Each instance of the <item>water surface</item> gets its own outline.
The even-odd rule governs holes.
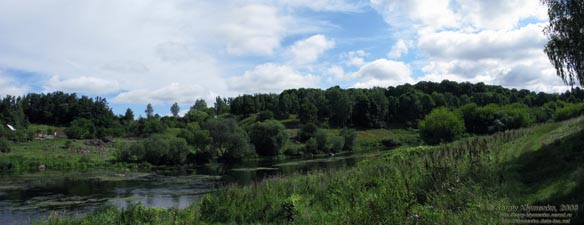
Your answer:
[[[93,169],[78,171],[49,171],[21,174],[0,174],[0,224],[27,224],[34,220],[38,221],[52,214],[57,214],[75,217],[81,216],[97,208],[109,205],[123,208],[133,203],[139,202],[149,207],[171,208],[186,208],[199,198],[203,194],[210,192],[223,185],[230,184],[246,185],[273,176],[283,176],[295,173],[303,173],[314,170],[327,170],[353,166],[361,159],[378,155],[381,152],[346,153],[333,156],[321,156],[308,159],[302,158],[295,158],[282,160],[266,159],[253,160],[230,165],[212,164],[206,166],[192,167],[154,168],[148,171]]]

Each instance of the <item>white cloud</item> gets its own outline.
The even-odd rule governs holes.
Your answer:
[[[154,90],[148,89],[139,89],[126,92],[120,94],[113,99],[113,102],[118,103],[132,103],[137,102],[158,104],[163,103],[177,102],[180,104],[194,104],[195,100],[201,98],[210,99],[209,92],[207,89],[199,85],[184,84],[176,83],[171,83],[171,84]]]
[[[418,48],[431,58],[450,59],[457,58],[470,60],[491,59],[509,59],[524,58],[534,54],[535,51],[542,52],[543,47],[547,41],[546,37],[542,34],[543,24],[531,24],[519,29],[508,31],[493,31],[489,30],[475,33],[469,33],[461,31],[423,32],[419,33]]]
[[[157,1],[153,0],[135,1],[98,0],[78,1],[55,0],[50,2],[0,1],[0,67],[32,72],[54,78],[44,86],[48,89],[65,88],[71,91],[87,91],[95,93],[110,93],[114,90],[122,92],[117,99],[125,102],[140,103],[158,99],[150,94],[167,90],[165,99],[182,99],[179,92],[171,91],[175,82],[189,89],[194,85],[205,86],[207,91],[190,93],[205,95],[210,92],[223,96],[234,94],[228,87],[225,74],[241,73],[242,68],[253,68],[257,62],[244,57],[271,57],[280,55],[287,49],[281,46],[282,40],[292,35],[304,35],[309,32],[318,33],[324,23],[315,19],[297,17],[295,8],[305,7],[326,10],[344,10],[340,1],[329,2],[335,7],[313,5],[309,6],[299,3],[285,6],[281,3],[260,0],[252,1],[185,1],[179,0]],[[331,47],[331,40],[326,40],[326,47]],[[147,97],[132,96],[136,93],[141,93]],[[314,54],[318,57],[321,52],[317,49]],[[95,80],[96,85],[88,85]]]
[[[6,95],[17,96],[21,96],[25,94],[29,91],[29,88],[25,86],[18,85],[18,83],[15,79],[10,77],[7,73],[1,70],[0,71],[0,98],[2,98],[6,96]]]
[[[230,89],[238,93],[278,93],[286,89],[306,87],[317,87],[320,80],[319,77],[312,75],[303,75],[289,66],[269,63],[256,66],[253,70],[247,71],[241,76],[230,78],[228,81]]]
[[[522,19],[529,18],[534,18],[540,20],[547,20],[547,10],[539,1],[529,0],[458,0],[456,2],[459,8],[458,13],[459,20],[471,26],[479,29],[500,30],[510,30],[517,26]]]
[[[101,78],[83,76],[81,77],[63,80],[58,76],[52,76],[46,84],[45,89],[50,90],[61,90],[77,92],[96,94],[100,94],[113,93],[119,91],[119,85],[117,81],[113,80],[99,79]]]
[[[366,6],[366,2],[351,0],[353,1],[337,0],[279,0],[278,3],[285,6],[291,7],[295,7],[308,8],[315,11],[328,11],[349,12],[358,12],[362,10]]]
[[[542,32],[546,22],[547,10],[540,2],[529,0],[478,0],[442,0],[438,1],[416,0],[402,1],[380,0],[372,0],[371,5],[385,20],[391,27],[397,30],[394,37],[397,41],[388,55],[389,58],[398,58],[413,47],[420,58],[416,64],[421,66],[422,75],[415,79],[418,81],[423,80],[440,81],[444,79],[459,81],[482,82],[517,88],[527,88],[540,91],[555,91],[568,89],[555,75],[554,70],[543,52],[543,47],[547,41]],[[411,45],[401,41],[403,39],[413,40]],[[529,20],[527,25],[520,22]]]
[[[330,67],[329,67],[326,72],[326,73],[332,77],[331,81],[335,80],[340,81],[338,80],[343,80],[347,79],[347,77],[344,70],[341,66],[335,65]]]
[[[419,25],[433,27],[431,28],[451,27],[456,26],[458,22],[455,14],[451,8],[450,0],[411,0],[405,1],[383,0],[371,0],[371,7],[375,9],[378,13],[382,15],[385,21],[393,27],[401,29],[411,28],[412,25],[419,26]]]
[[[496,84],[514,88],[527,88],[532,90],[554,92],[568,89],[555,74],[554,70],[543,51],[543,47],[547,41],[542,32],[543,24],[531,24],[517,29],[507,30],[488,30],[472,33],[468,33],[464,31],[443,31],[434,32],[430,31],[420,32],[418,44],[418,51],[424,53],[428,58],[422,70],[425,74],[417,80],[439,81],[446,79],[457,81],[483,82],[491,84]]]
[[[365,51],[361,50],[356,50],[358,51],[352,51],[345,53],[341,56],[345,60],[345,64],[349,66],[360,66],[364,64],[365,64],[365,56],[367,55]]]
[[[443,28],[456,28],[466,30],[476,29],[481,30],[485,29],[492,30],[508,30],[516,27],[522,19],[530,18],[534,18],[538,20],[545,20],[547,16],[547,12],[540,2],[532,0],[421,0],[406,0],[402,1],[386,0],[371,0],[369,5],[382,15],[387,23],[396,28],[407,29],[413,25],[414,29],[429,28],[435,30]]]
[[[394,86],[406,83],[412,83],[411,71],[410,67],[406,64],[402,62],[389,60],[385,59],[378,59],[362,66],[358,71],[353,74],[353,77],[362,79],[351,87],[359,88],[363,88],[377,86]]]
[[[398,58],[402,56],[403,54],[407,54],[408,52],[408,47],[405,41],[401,39],[394,44],[394,45],[388,54],[388,57],[392,59]]]
[[[323,52],[334,47],[336,43],[332,40],[328,40],[323,34],[318,34],[302,40],[295,42],[289,49],[289,51],[292,56],[291,63],[295,65],[304,65],[316,62],[318,60],[319,56],[323,54]]]
[[[270,55],[273,53],[274,49],[280,47],[280,41],[286,31],[286,19],[280,16],[277,8],[272,6],[256,4],[258,5],[247,5],[242,7],[232,8],[231,20],[220,28],[228,39],[227,44],[227,52],[231,54],[239,54],[252,53]]]

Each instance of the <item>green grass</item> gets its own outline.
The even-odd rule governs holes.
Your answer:
[[[502,214],[493,207],[529,204],[580,204],[579,209],[572,218],[572,224],[584,224],[583,194],[584,190],[584,131],[580,131],[584,124],[583,118],[563,122],[538,125],[530,128],[497,133],[493,135],[467,138],[450,144],[435,146],[405,147],[390,151],[380,157],[363,161],[353,168],[318,172],[274,178],[247,186],[229,186],[204,196],[201,201],[184,210],[144,208],[140,205],[133,205],[125,210],[108,208],[97,211],[81,219],[73,220],[57,216],[47,220],[49,224],[297,224],[502,224]],[[370,139],[374,139],[389,131],[378,130],[360,134]]]
[[[421,140],[418,133],[412,130],[400,129],[372,129],[368,130],[358,130],[357,134],[355,150],[358,151],[362,150],[383,149],[387,148],[381,143],[385,140],[393,140],[400,144],[404,146],[417,146],[422,144]]]
[[[28,126],[28,130],[37,131],[44,133],[48,130],[56,131],[59,130],[63,130],[66,128],[64,127],[54,126],[48,125],[36,124],[32,124]]]
[[[0,171],[11,171],[13,172],[37,170],[38,166],[43,165],[49,170],[102,167],[109,167],[113,166],[120,167],[135,167],[139,165],[121,164],[114,164],[116,144],[106,144],[102,149],[95,146],[89,146],[85,145],[83,140],[72,140],[61,138],[56,139],[36,140],[27,142],[15,143],[10,142],[11,152],[0,154]],[[115,139],[115,143],[122,143],[130,140],[120,139]]]

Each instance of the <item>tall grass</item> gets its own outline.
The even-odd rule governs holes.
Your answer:
[[[287,177],[276,177],[243,187],[228,186],[205,196],[186,210],[166,209],[150,209],[136,204],[125,210],[109,208],[92,214],[79,220],[72,220],[60,217],[51,218],[46,224],[289,224],[502,224],[502,218],[498,211],[492,209],[493,205],[563,203],[583,202],[578,192],[583,189],[583,179],[573,177],[583,174],[584,155],[579,147],[584,133],[578,132],[584,123],[581,118],[560,123],[551,123],[524,129],[502,132],[487,136],[468,138],[449,144],[431,147],[426,146],[402,148],[389,152],[382,157],[363,161],[353,168],[315,172],[303,175],[298,174]],[[548,183],[574,183],[568,191],[558,188],[552,189]],[[582,223],[582,208],[573,219],[573,224]],[[546,160],[541,158],[553,158],[552,163],[538,167],[537,163]],[[557,176],[544,179],[536,177],[551,172]],[[535,187],[526,191],[527,186]]]

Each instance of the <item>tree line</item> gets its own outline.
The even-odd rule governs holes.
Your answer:
[[[357,89],[342,89],[337,86],[326,90],[316,89],[294,89],[286,90],[279,94],[265,94],[243,95],[227,100],[231,114],[245,116],[270,110],[278,119],[286,118],[292,114],[297,114],[302,123],[312,122],[319,124],[326,124],[332,127],[378,128],[386,128],[395,123],[415,127],[418,121],[430,113],[433,109],[443,107],[458,108],[467,104],[473,103],[481,107],[491,104],[506,105],[516,103],[530,107],[540,107],[549,102],[560,101],[571,103],[581,102],[584,98],[584,91],[578,87],[560,94],[538,93],[527,90],[508,89],[501,86],[489,85],[482,83],[473,84],[468,82],[457,83],[452,81],[445,80],[439,83],[423,81],[413,85],[407,84],[385,88]]]
[[[188,162],[207,162],[211,160],[232,161],[258,154],[272,156],[284,153],[291,155],[330,153],[352,149],[355,141],[355,129],[389,128],[400,127],[420,129],[420,136],[428,145],[451,141],[464,134],[486,134],[528,126],[535,123],[572,118],[583,113],[584,90],[577,88],[558,94],[512,89],[482,83],[456,82],[445,80],[441,82],[422,82],[385,88],[355,89],[342,89],[337,86],[325,90],[301,88],[285,90],[279,94],[265,94],[243,95],[232,98],[217,97],[211,107],[202,99],[196,100],[185,115],[179,116],[180,108],[176,102],[170,108],[170,116],[155,114],[151,104],[147,104],[143,117],[135,118],[134,112],[129,107],[123,115],[115,115],[104,98],[99,97],[93,98],[60,92],[41,94],[28,94],[21,97],[7,96],[0,101],[0,121],[3,125],[0,131],[1,137],[17,141],[30,140],[35,132],[25,128],[31,123],[64,126],[68,137],[74,139],[117,137],[135,137],[148,138],[143,142],[124,147],[117,157],[123,161],[134,162],[146,161],[155,164],[172,164]],[[291,138],[286,128],[299,128],[298,135]],[[176,129],[173,137],[163,135],[168,128]],[[280,121],[298,119],[298,124],[290,123],[285,127]],[[8,131],[3,124],[10,124],[17,128],[16,132]],[[341,132],[334,134],[322,128],[340,128]],[[294,145],[285,144],[291,140],[298,143]],[[162,145],[166,150],[159,150]]]

